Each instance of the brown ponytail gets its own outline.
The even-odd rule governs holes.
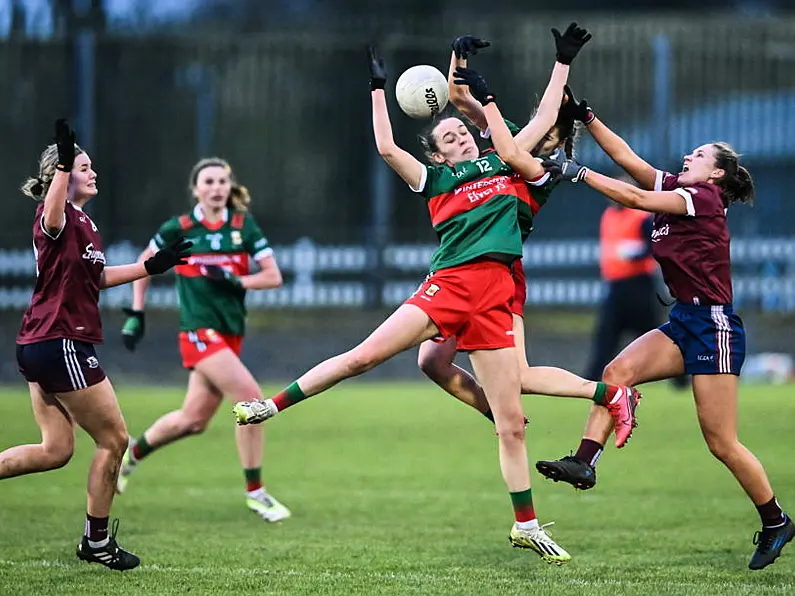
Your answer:
[[[725,174],[716,184],[721,188],[729,204],[738,202],[751,205],[754,203],[755,191],[753,180],[748,170],[743,166],[739,164],[739,154],[726,142],[717,142],[712,144],[715,154],[715,167],[724,170]]]

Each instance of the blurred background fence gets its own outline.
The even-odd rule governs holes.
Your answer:
[[[646,12],[654,3],[634,3],[635,11],[572,13],[528,12],[528,3],[495,2],[494,12],[475,11],[466,3],[377,2],[345,12],[341,2],[149,2],[152,16],[182,8],[178,21],[145,19],[146,10],[121,19],[115,12],[135,1],[33,2],[10,0],[0,16],[7,38],[0,43],[0,132],[2,136],[0,190],[6,201],[0,249],[0,309],[4,309],[3,337],[10,348],[19,312],[27,303],[34,272],[30,243],[33,205],[16,190],[25,177],[36,172],[36,159],[50,135],[54,117],[70,116],[99,173],[100,195],[88,208],[103,233],[111,264],[132,261],[164,219],[188,210],[187,172],[201,156],[222,155],[254,196],[252,209],[287,274],[285,288],[250,295],[252,308],[298,308],[305,319],[314,308],[374,309],[372,316],[353,326],[352,337],[375,324],[383,309],[398,303],[422,280],[435,239],[424,204],[379,160],[372,137],[364,44],[376,39],[386,59],[392,82],[408,66],[428,62],[447,72],[452,38],[470,32],[491,40],[494,45],[471,60],[499,96],[503,113],[520,124],[526,122],[545,86],[555,55],[549,28],[577,19],[595,35],[572,68],[571,85],[639,154],[658,167],[680,171],[682,154],[711,140],[729,140],[742,154],[757,183],[757,205],[731,209],[738,304],[750,312],[795,311],[795,203],[790,196],[795,150],[795,14],[775,2],[739,3],[758,12],[684,12]],[[545,307],[573,307],[586,315],[600,296],[597,235],[605,200],[585,187],[562,187],[540,214],[526,250],[530,303]],[[393,125],[398,143],[419,155],[416,135],[423,124],[401,115],[390,92]],[[613,174],[617,171],[586,136],[577,147],[581,161]],[[150,303],[153,308],[175,306],[169,277],[156,284]],[[102,302],[114,311],[129,301],[129,287],[108,292]],[[163,331],[173,332],[173,315],[164,315]],[[554,358],[574,360],[569,346]],[[294,357],[303,365],[308,359],[299,348]],[[576,359],[581,365],[585,349],[580,345]]]

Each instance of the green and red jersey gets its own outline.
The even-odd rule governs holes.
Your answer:
[[[539,207],[535,211],[522,208],[520,204],[519,215],[519,223],[523,242],[533,230],[533,218],[537,211],[546,204],[551,193],[557,185],[559,180],[552,179],[550,175],[547,173],[537,179],[525,182],[530,186],[529,191],[534,202]],[[504,119],[505,123],[513,136],[516,136],[522,129],[510,120]],[[481,137],[491,142],[491,136],[490,129],[481,132]]]
[[[170,219],[163,224],[150,242],[150,248],[156,252],[165,245],[182,235],[193,243],[188,263],[175,268],[177,289],[180,309],[180,329],[185,332],[208,328],[227,335],[243,335],[245,330],[245,291],[230,284],[216,281],[204,276],[204,266],[217,265],[239,276],[250,273],[250,260],[258,261],[272,255],[272,249],[251,215],[246,212],[226,209],[221,220],[212,225],[205,220],[201,207],[197,205],[191,213]]]

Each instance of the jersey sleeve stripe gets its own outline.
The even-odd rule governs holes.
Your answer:
[[[686,203],[687,215],[693,217],[696,215],[692,195],[684,189],[678,188],[673,191],[683,197]]]
[[[57,240],[63,232],[65,228],[66,224],[66,213],[63,214],[62,222],[61,226],[57,234],[53,235],[49,233],[44,223],[44,214],[42,214],[40,221],[41,230],[47,237],[53,240]]]
[[[259,261],[272,256],[274,251],[271,247],[266,247],[268,248],[263,249],[251,256],[255,261]]]
[[[660,170],[656,170],[655,180],[654,185],[654,191],[658,192],[662,191],[662,187],[664,176],[664,172]]]
[[[549,172],[545,172],[543,175],[533,180],[526,180],[527,183],[536,186],[542,186],[548,182],[551,176]]]
[[[427,181],[428,174],[427,167],[421,164],[420,164],[422,169],[420,179],[417,188],[412,187],[409,183],[409,187],[413,192],[418,193],[422,192],[425,188]]]

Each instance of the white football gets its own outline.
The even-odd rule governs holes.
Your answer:
[[[397,100],[400,107],[409,117],[420,119],[429,118],[437,114],[445,108],[449,98],[447,78],[436,68],[429,65],[416,65],[403,72],[397,81],[395,91]]]

